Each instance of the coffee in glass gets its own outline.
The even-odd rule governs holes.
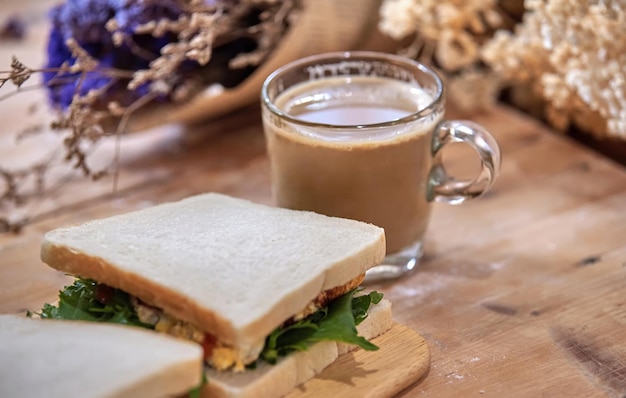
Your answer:
[[[496,176],[499,167],[500,155],[497,143],[489,133],[475,123],[443,120],[445,108],[443,84],[435,72],[421,64],[396,55],[369,52],[323,54],[302,59],[278,69],[264,83],[262,93],[264,128],[270,160],[273,196],[278,206],[310,211],[369,222],[384,228],[387,242],[387,257],[382,265],[368,271],[367,280],[395,278],[414,269],[420,257],[433,200],[456,204],[477,196],[488,189]],[[446,175],[440,156],[440,149],[449,142],[466,142],[476,149],[482,160],[481,173],[472,181],[457,181]]]

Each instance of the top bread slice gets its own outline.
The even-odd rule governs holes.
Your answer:
[[[0,398],[31,397],[62,398],[69,397],[102,398],[147,398],[181,396],[201,384],[203,368],[202,350],[199,345],[167,336],[151,331],[123,326],[89,322],[31,319],[14,315],[0,315]]]
[[[187,321],[214,335],[227,344],[244,349],[258,347],[272,330],[301,310],[323,290],[345,284],[381,261],[385,254],[384,230],[370,224],[307,212],[271,207],[215,193],[208,193],[122,215],[48,232],[42,242],[41,259],[52,267],[71,274],[93,279],[129,293],[177,318]]]

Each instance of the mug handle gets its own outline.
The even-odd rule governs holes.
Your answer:
[[[430,171],[428,193],[428,200],[456,205],[479,196],[487,191],[492,185],[500,170],[501,156],[500,149],[495,139],[485,128],[471,121],[454,120],[441,122],[435,130],[432,143],[433,165]],[[478,175],[472,180],[458,180],[447,174],[442,161],[442,150],[447,144],[458,142],[467,143],[477,152],[481,160],[481,169]]]

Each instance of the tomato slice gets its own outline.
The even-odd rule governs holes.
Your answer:
[[[216,338],[214,335],[210,334],[206,333],[208,334],[205,334],[204,338],[201,344],[203,348],[204,352],[204,359],[206,360],[211,357],[214,348],[216,343]]]
[[[105,305],[109,304],[111,301],[115,292],[115,289],[107,285],[103,284],[97,284],[95,289],[95,293],[94,295],[96,300],[102,304]]]

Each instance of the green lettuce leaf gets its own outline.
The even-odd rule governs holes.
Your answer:
[[[352,298],[352,310],[355,320],[356,325],[359,325],[366,317],[371,304],[377,304],[383,299],[383,294],[376,291],[373,291],[366,295],[362,295]]]
[[[312,344],[322,341],[334,341],[354,344],[366,350],[377,350],[378,347],[361,336],[357,332],[356,326],[366,318],[370,305],[379,303],[382,298],[382,293],[372,292],[366,295],[354,297],[356,289],[332,301],[329,306],[318,311],[309,317],[287,326],[278,328],[271,333],[266,340],[261,356],[262,359],[270,363],[275,363],[279,357],[283,356],[295,351],[303,351],[309,348]]]
[[[59,300],[57,305],[45,304],[39,314],[42,319],[60,319],[115,323],[148,328],[153,326],[140,322],[130,300],[130,296],[124,292],[116,289],[108,288],[106,300],[98,300],[98,284],[92,280],[79,278],[75,280],[73,284],[65,287],[59,294]]]
[[[189,391],[187,395],[188,398],[201,398],[203,388],[205,384],[207,384],[208,380],[206,376],[206,374],[203,370],[202,375],[202,379],[200,384]]]
[[[352,297],[345,295],[335,300],[329,305],[328,316],[322,320],[319,324],[315,334],[309,338],[309,341],[315,342],[319,341],[332,340],[358,345],[367,350],[375,350],[379,348],[357,334],[356,323],[351,304]]]

